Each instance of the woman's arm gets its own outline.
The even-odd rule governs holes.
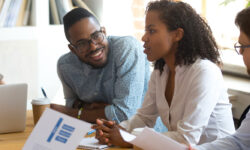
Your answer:
[[[110,146],[113,145],[122,147],[127,148],[131,148],[133,145],[123,140],[123,138],[122,138],[119,130],[121,129],[126,131],[127,130],[123,128],[117,124],[113,121],[108,121],[104,119],[97,119],[96,121],[96,125],[93,125],[92,128],[97,130],[96,135],[96,139],[98,139],[100,143],[107,144]]]

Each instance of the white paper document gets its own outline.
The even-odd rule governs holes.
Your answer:
[[[168,137],[163,135],[163,134],[155,132],[153,129],[146,127],[145,127],[143,131],[137,136],[135,136],[125,131],[121,130],[120,131],[122,138],[126,141],[143,149],[144,150],[184,150],[188,150],[187,146],[186,146],[175,141]]]
[[[99,145],[99,141],[96,139],[94,138],[96,137],[87,137],[89,138],[85,137],[87,138],[83,138],[80,143],[78,147],[78,148],[87,149],[103,149],[108,147],[108,145],[100,144]]]
[[[46,108],[46,109],[33,130],[25,144],[22,150],[75,150],[79,144],[82,139],[91,128],[91,124],[71,117],[61,113],[48,108]]]

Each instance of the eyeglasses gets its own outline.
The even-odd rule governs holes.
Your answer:
[[[84,52],[90,49],[90,45],[91,43],[95,44],[95,45],[100,43],[104,40],[104,36],[103,31],[101,28],[100,30],[95,32],[92,34],[91,35],[89,40],[87,40],[83,39],[76,43],[75,45],[71,44],[74,48],[75,48],[80,52]]]
[[[243,53],[245,48],[250,48],[250,45],[242,45],[238,43],[236,43],[234,44],[235,52],[236,50],[237,54],[239,54],[239,55]],[[240,51],[241,50],[243,51]]]

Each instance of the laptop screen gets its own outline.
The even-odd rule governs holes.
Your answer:
[[[0,85],[0,133],[16,132],[23,131],[24,131],[25,127],[26,117],[27,97],[27,84],[23,83],[19,84],[14,84]]]

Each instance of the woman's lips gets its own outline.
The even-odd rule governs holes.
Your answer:
[[[144,53],[146,53],[146,55],[149,51],[151,49],[147,46],[146,45],[142,46],[144,47]]]

